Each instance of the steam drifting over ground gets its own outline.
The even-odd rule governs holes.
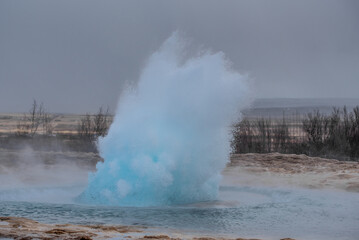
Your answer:
[[[83,190],[87,183],[87,177],[88,171],[93,170],[96,162],[101,160],[96,154],[79,152],[62,152],[40,151],[35,151],[29,147],[25,147],[21,150],[12,150],[0,149],[0,201],[19,201],[40,202],[63,203],[69,203],[73,202],[73,198],[77,196]]]
[[[227,163],[229,156],[229,125],[239,117],[239,110],[247,104],[248,90],[245,79],[242,75],[229,69],[229,64],[225,59],[223,53],[214,53],[206,52],[199,56],[185,60],[181,59],[185,51],[186,46],[178,33],[174,33],[170,38],[165,41],[161,48],[150,57],[142,73],[135,91],[129,91],[121,98],[115,119],[109,131],[108,135],[99,141],[100,155],[105,159],[104,163],[98,163],[96,172],[89,177],[89,184],[87,188],[79,198],[83,202],[97,204],[131,206],[151,206],[183,204],[201,201],[213,200],[217,198],[220,173]]]

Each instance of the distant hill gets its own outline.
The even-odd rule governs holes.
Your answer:
[[[324,114],[328,114],[332,112],[333,107],[341,107],[346,106],[350,112],[354,107],[359,105],[359,98],[260,98],[262,99],[257,99],[252,103],[251,107],[243,111],[243,114],[248,117],[271,117],[276,118],[285,116],[288,117],[295,117],[306,114],[315,110],[318,110]]]

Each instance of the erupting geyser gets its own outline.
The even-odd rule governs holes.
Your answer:
[[[225,166],[228,160],[230,131],[229,127],[233,121],[239,118],[239,109],[245,105],[247,97],[247,85],[244,77],[238,73],[229,69],[223,53],[214,53],[207,52],[197,57],[184,61],[180,58],[185,46],[176,32],[170,38],[165,41],[161,48],[150,57],[141,75],[135,91],[127,91],[121,98],[114,121],[107,136],[99,140],[99,151],[105,162],[97,164],[97,171],[89,176],[89,185],[79,198],[83,202],[94,204],[99,204],[129,206],[156,206],[163,205],[184,204],[201,201],[216,200],[221,171]]]

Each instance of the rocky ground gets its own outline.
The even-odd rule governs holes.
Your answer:
[[[0,217],[0,239],[3,238],[24,240],[37,239],[45,240],[54,239],[68,239],[79,240],[102,239],[137,239],[146,240],[150,239],[173,240],[182,239],[205,240],[227,240],[224,238],[198,237],[191,236],[184,233],[174,233],[166,235],[149,231],[143,227],[116,226],[100,225],[80,225],[64,224],[60,225],[40,223],[36,221],[24,218],[12,217]],[[257,239],[251,239],[237,238],[234,240],[259,240]],[[283,240],[295,240],[290,238],[284,238]]]
[[[128,234],[142,233],[142,229],[138,227],[114,226],[88,225],[89,226],[66,224],[60,225],[44,224],[30,219],[14,217],[0,217],[0,237],[6,238],[19,239],[73,239],[84,240],[96,238],[97,239],[106,239],[118,237],[131,238]]]

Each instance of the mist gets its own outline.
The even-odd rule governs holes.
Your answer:
[[[3,149],[0,153],[0,201],[17,201],[38,202],[61,203],[71,203],[76,196],[83,190],[87,183],[88,172],[94,169],[94,161],[97,160],[95,155],[91,153],[73,152],[62,152],[40,151],[36,151],[25,145],[21,150],[7,150]]]

